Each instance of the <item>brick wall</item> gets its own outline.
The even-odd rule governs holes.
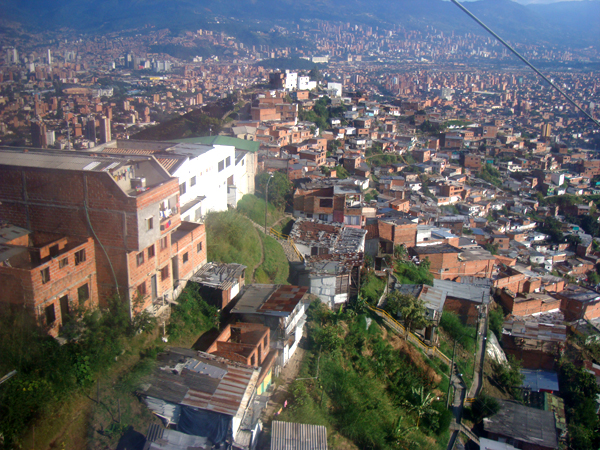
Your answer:
[[[468,325],[475,325],[477,322],[478,314],[477,307],[478,305],[476,303],[464,300],[447,297],[447,298],[444,304],[444,311],[450,311],[458,315],[462,320],[462,321]]]
[[[27,309],[31,310],[42,325],[48,327],[48,331],[51,335],[56,336],[63,321],[59,299],[67,295],[70,311],[79,306],[78,289],[87,283],[88,287],[89,297],[82,306],[93,308],[98,305],[98,294],[96,274],[95,251],[94,241],[90,237],[86,242],[60,254],[46,262],[30,269],[21,269],[13,267],[0,266],[0,284],[3,288],[4,292],[0,302],[25,305]],[[55,322],[46,324],[45,315],[45,308],[54,306]],[[85,251],[85,261],[75,265],[75,252]],[[49,281],[43,283],[41,271],[47,269],[50,277]],[[60,262],[66,258],[68,262],[64,267],[59,267]]]
[[[167,254],[161,254],[159,240],[144,248],[139,248],[140,243],[137,211],[179,194],[178,179],[172,178],[134,197],[127,196],[117,185],[108,173],[29,169],[1,168],[0,173],[0,216],[11,223],[32,230],[86,238],[96,236],[99,241],[94,240],[93,251],[96,257],[97,285],[93,290],[101,306],[105,306],[107,299],[115,293],[115,276],[122,293],[134,295],[140,283],[146,281],[148,297],[151,291],[150,280],[153,275],[157,275],[157,288],[159,296],[171,287],[172,266],[169,269],[169,279],[161,283],[159,270],[170,262],[170,234],[182,223],[178,213],[169,219],[171,225],[163,228],[161,237],[166,235],[168,240]],[[180,265],[180,273],[188,276],[193,268],[202,265],[206,260],[206,248],[204,227],[200,226],[202,231],[194,232],[192,237],[187,237],[179,245],[185,244],[190,250],[190,262]],[[138,267],[136,255],[144,251],[144,263]],[[155,246],[155,258],[148,258],[148,248]],[[196,254],[195,247],[196,242],[203,242],[200,254]],[[150,304],[148,299],[143,305]]]

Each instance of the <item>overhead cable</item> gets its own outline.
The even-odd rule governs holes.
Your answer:
[[[456,0],[449,0],[461,9],[508,49],[542,78],[588,118],[600,129],[600,123],[581,107],[567,94],[562,90],[551,80],[547,77],[531,63],[485,24],[478,18],[460,3]]]

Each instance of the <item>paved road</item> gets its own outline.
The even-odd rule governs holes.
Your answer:
[[[479,315],[479,321],[477,346],[478,350],[477,356],[474,365],[474,373],[473,382],[469,391],[468,396],[470,398],[476,398],[481,390],[483,383],[483,374],[487,340],[488,318],[488,305],[482,305]]]
[[[447,450],[452,450],[460,432],[460,426],[462,417],[464,400],[466,395],[466,386],[460,374],[456,373],[456,368],[454,367],[451,379],[451,383],[454,389],[454,394],[452,403],[450,407],[454,417],[450,427],[453,432],[448,443]]]

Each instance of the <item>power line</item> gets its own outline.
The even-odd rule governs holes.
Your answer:
[[[558,87],[553,81],[548,78],[531,63],[485,24],[472,13],[456,0],[452,0],[450,1],[461,9],[508,49],[548,83],[552,87],[557,91],[588,118],[600,129],[600,123],[575,102],[571,97]]]

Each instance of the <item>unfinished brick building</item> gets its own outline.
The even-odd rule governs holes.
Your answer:
[[[367,215],[374,215],[376,209],[362,206],[363,194],[358,186],[341,181],[335,182],[329,181],[317,181],[302,184],[294,193],[294,216],[300,218],[317,219],[327,223],[335,222],[360,228],[363,224]]]
[[[10,225],[3,225],[0,229],[0,284],[3,294],[0,300],[1,306],[24,307],[36,317],[40,325],[46,328],[50,335],[57,336],[67,317],[79,306],[95,307],[98,303],[94,241],[90,238],[76,238],[47,233],[33,233],[22,228]]]
[[[133,312],[147,309],[156,313],[169,300],[178,295],[188,278],[206,262],[206,241],[204,224],[180,222],[179,183],[151,156],[105,156],[57,151],[42,151],[2,148],[0,152],[0,216],[11,223],[35,232],[60,234],[84,241],[93,237],[99,301],[103,306],[107,299],[118,291],[128,302]],[[133,299],[140,299],[134,308]]]
[[[426,257],[431,262],[430,271],[434,278],[444,280],[460,280],[461,277],[469,276],[481,278],[490,278],[493,272],[495,261],[494,256],[486,250],[479,248],[468,250],[459,249],[448,244],[426,246],[410,248],[411,254],[417,256],[422,262]]]
[[[251,366],[260,366],[266,358],[270,350],[270,330],[267,326],[256,323],[246,323],[238,322],[238,323],[227,325],[217,338],[207,350],[207,353],[226,358],[232,361],[239,362]]]

